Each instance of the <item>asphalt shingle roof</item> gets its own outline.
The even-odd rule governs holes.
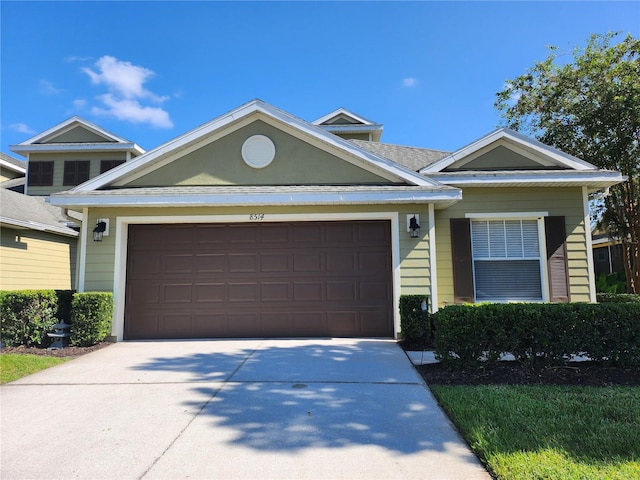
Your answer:
[[[374,154],[388,159],[410,170],[417,171],[447,156],[450,152],[414,147],[404,146],[359,140],[351,139],[350,142],[357,146]]]
[[[47,203],[40,197],[30,196],[4,189],[0,189],[0,222],[10,225],[14,225],[71,236],[77,236],[77,232],[65,225],[70,221],[63,214],[63,210],[59,207],[53,206]]]

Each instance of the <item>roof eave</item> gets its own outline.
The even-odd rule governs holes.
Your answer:
[[[434,190],[404,192],[322,192],[236,193],[170,194],[138,195],[134,194],[116,195],[101,195],[63,192],[51,195],[49,202],[53,205],[72,208],[83,207],[168,207],[221,206],[292,206],[315,205],[351,205],[374,204],[436,204],[438,208],[444,208],[462,199],[462,191],[455,189]]]
[[[118,151],[134,153],[141,156],[145,152],[141,147],[134,143],[93,143],[89,144],[75,143],[60,143],[58,144],[23,144],[11,145],[10,149],[14,152],[25,156],[30,153],[72,152],[87,151],[99,152],[102,151]]]

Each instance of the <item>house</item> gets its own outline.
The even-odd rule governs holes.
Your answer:
[[[309,123],[262,101],[253,100],[148,152],[133,155],[109,170],[88,180],[65,191],[53,191],[52,186],[34,185],[29,172],[28,190],[49,193],[51,203],[80,213],[78,290],[115,292],[113,335],[117,340],[163,338],[333,336],[396,337],[400,334],[399,297],[410,293],[432,298],[432,309],[459,302],[502,301],[595,301],[587,195],[623,181],[619,172],[606,171],[512,131],[502,128],[452,153],[380,143],[382,126],[342,108]],[[29,153],[29,163],[51,161],[39,153],[54,148],[60,132],[54,128],[11,149]],[[52,177],[55,186],[61,159],[54,158]],[[82,137],[84,125],[78,120],[74,138]]]
[[[45,289],[72,289],[75,284],[76,264],[76,247],[78,232],[69,226],[69,220],[64,216],[61,208],[47,204],[43,198],[32,197],[0,187],[0,290]]]
[[[0,152],[0,188],[5,188],[14,191],[23,192],[24,190],[26,167],[26,163]]]

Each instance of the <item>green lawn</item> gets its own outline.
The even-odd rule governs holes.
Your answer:
[[[73,357],[51,357],[34,355],[14,354],[5,353],[0,356],[0,384],[4,384],[58,364],[63,363],[71,359]]]
[[[640,387],[590,387],[502,386],[432,386],[431,390],[469,444],[497,479],[506,480],[531,479],[618,479],[623,480],[640,479]]]

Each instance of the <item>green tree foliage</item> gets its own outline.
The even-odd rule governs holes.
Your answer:
[[[640,41],[629,35],[617,44],[613,42],[617,34],[610,33],[605,35],[591,35],[586,47],[575,49],[571,61],[555,47],[551,47],[548,58],[528,69],[525,74],[506,82],[504,90],[497,94],[496,108],[500,111],[508,127],[532,135],[546,143],[604,169],[620,171],[629,180],[611,188],[600,207],[601,225],[606,228],[611,236],[620,240],[623,246],[625,271],[629,293],[640,293],[640,146]]]

